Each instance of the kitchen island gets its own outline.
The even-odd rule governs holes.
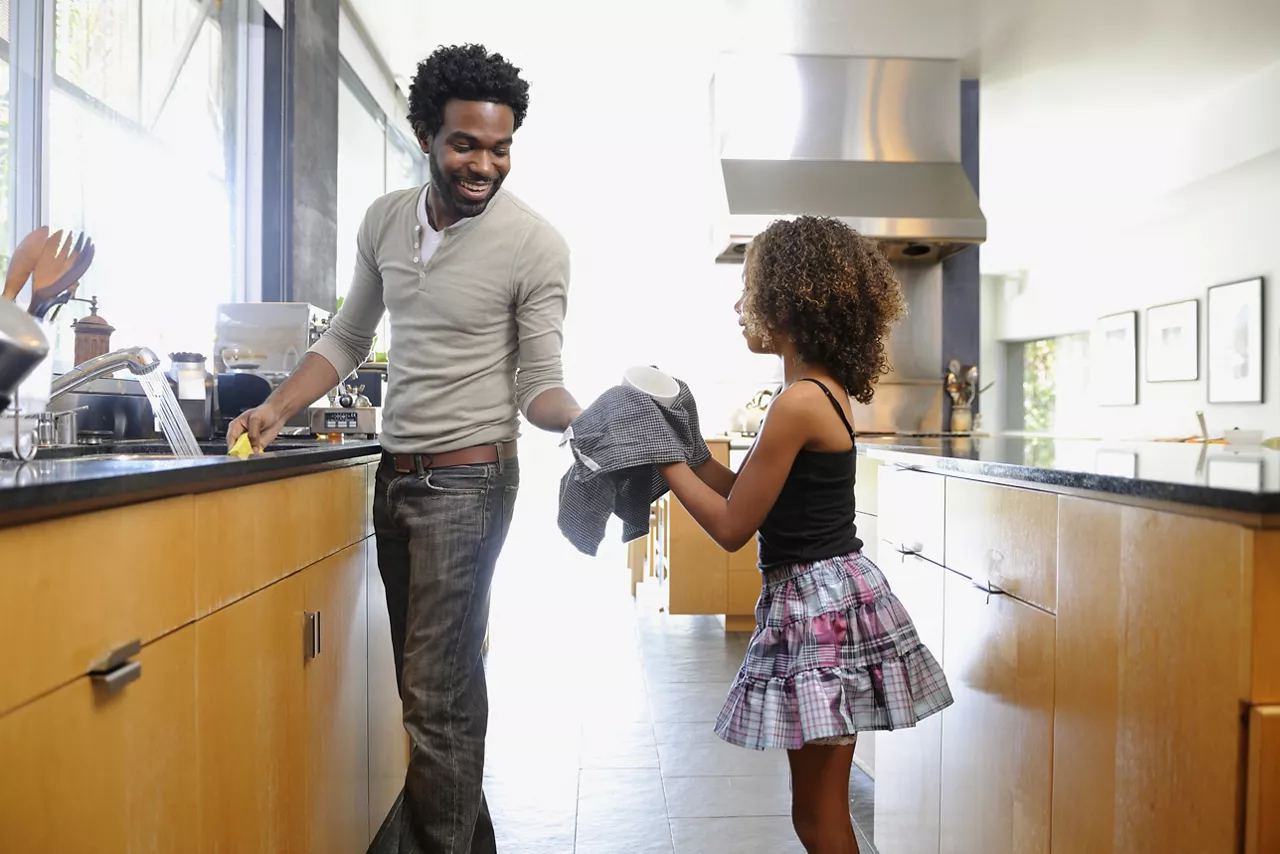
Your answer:
[[[949,677],[956,704],[912,730],[875,734],[875,841],[881,853],[1092,854],[1271,852],[1280,850],[1280,453],[1257,448],[1153,443],[1129,444],[1018,438],[940,440],[891,437],[861,440],[858,491],[859,531]]]
[[[858,532],[948,675],[956,703],[913,729],[864,737],[857,760],[876,777],[874,840],[881,854],[1257,854],[1280,851],[1280,451],[1237,446],[999,438],[878,436],[858,438],[856,497]],[[668,612],[724,615],[726,631],[750,631],[760,584],[753,543],[730,555],[717,547],[670,494],[655,502],[649,539],[632,545],[633,582],[654,576]],[[724,437],[707,440],[715,457],[728,464],[744,442]]]
[[[288,449],[240,460],[216,452],[197,460],[166,459],[124,448],[77,458],[0,463],[0,642],[7,651],[0,695],[0,849],[19,851],[168,851],[307,852],[364,850],[391,808],[403,781],[407,750],[391,653],[390,632],[372,537],[371,498],[379,450],[376,442],[296,442]]]

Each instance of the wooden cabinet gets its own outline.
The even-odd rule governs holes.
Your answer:
[[[195,617],[191,497],[176,498],[0,530],[0,648],[7,652],[0,677],[0,714],[87,673],[98,659],[135,640],[147,643],[191,621]]]
[[[1246,533],[1237,525],[1084,499],[1062,498],[1059,517],[1060,561],[1053,815],[1054,854],[1148,854],[1177,851],[1213,854],[1238,850],[1238,817],[1243,797],[1241,704],[1247,687],[1249,628],[1244,569]]]
[[[368,634],[369,818],[368,838],[370,842],[394,804],[404,783],[409,753],[409,739],[403,724],[402,706],[397,685],[385,589],[377,563],[376,541],[368,540],[366,555],[368,590],[366,599]]]
[[[879,517],[858,512],[855,519],[856,528],[858,537],[863,541],[862,551],[873,563],[880,564],[881,541],[879,534]],[[891,549],[885,549],[886,560],[889,556],[898,557]]]
[[[365,850],[402,786],[408,753],[392,659],[389,622],[372,539],[367,539],[373,465],[359,465],[197,496],[184,496],[0,531],[0,640],[13,652],[0,679],[0,851],[171,852],[341,852]],[[142,676],[109,689],[86,674],[104,655],[138,640],[142,650],[112,673]]]
[[[942,715],[933,715],[910,729],[875,733],[875,767],[876,773],[874,842],[881,854],[935,854],[939,851],[941,782]],[[922,641],[940,661],[944,661],[944,569],[917,556],[894,555],[880,566],[894,592],[913,619]]]
[[[728,554],[711,539],[674,496],[668,496],[667,532],[668,544],[664,562],[668,575],[668,607],[671,614],[726,614],[728,599]]]
[[[756,566],[756,547],[754,539],[735,552],[728,553],[712,540],[674,495],[668,494],[656,503],[656,524],[652,534],[654,562],[661,565],[659,577],[665,584],[668,611],[673,614],[698,614],[727,615],[726,625],[729,630],[745,630],[754,627],[753,611],[759,590],[760,576]],[[707,440],[714,459],[724,465],[729,465],[729,443],[725,440]]]
[[[878,477],[882,462],[878,459],[859,454],[856,459],[855,484],[855,500],[857,512],[872,515],[878,515],[879,498],[878,493]]]
[[[1251,710],[1249,724],[1249,746],[1247,772],[1247,789],[1245,854],[1261,854],[1280,851],[1280,784],[1280,706],[1256,706]]]
[[[363,539],[369,524],[368,490],[369,466],[352,466],[323,472],[195,496],[196,586],[198,616],[203,616]]]
[[[985,584],[987,580],[1010,595],[1050,611],[1056,611],[1057,557],[1057,517],[1058,495],[956,478],[946,478],[946,566]]]
[[[945,478],[940,475],[893,466],[882,466],[878,473],[879,535],[894,551],[902,550],[920,555],[937,564],[945,565]]]
[[[371,839],[368,606],[365,596],[369,544],[363,541],[227,607],[197,624],[199,692],[206,701],[200,727],[202,838],[206,851],[304,851],[309,853],[363,850]]]
[[[1050,849],[1051,789],[1053,766],[1055,620],[1051,615],[1004,595],[989,596],[961,575],[946,572],[944,666],[956,702],[942,714],[942,783],[940,836],[942,854],[1047,854]]]
[[[80,852],[161,854],[191,850],[197,819],[196,693],[194,677],[195,630],[188,626],[146,646],[130,663],[142,667],[136,680],[112,690],[85,676],[0,718],[0,850],[15,852]]]
[[[303,571],[303,608],[311,630],[304,673],[306,720],[306,806],[309,854],[340,854],[364,850],[369,845],[369,738],[367,605],[365,600],[367,543],[362,541]]]
[[[199,805],[198,839],[201,853],[280,854],[307,851],[305,755],[307,741],[303,668],[304,652],[303,579],[294,574],[196,623],[196,685],[201,704],[198,733]]]

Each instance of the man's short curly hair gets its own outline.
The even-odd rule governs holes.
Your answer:
[[[891,325],[906,313],[905,300],[894,270],[877,245],[837,219],[803,216],[773,223],[751,243],[746,259],[746,286],[742,310],[749,330],[767,342],[780,336],[790,337],[804,362],[826,367],[856,401],[867,404],[872,398],[876,381],[891,368],[884,345]]]
[[[408,120],[415,131],[435,135],[443,125],[445,105],[452,99],[468,101],[487,101],[509,106],[514,114],[514,128],[518,129],[525,119],[529,104],[528,83],[520,77],[520,70],[498,53],[489,53],[483,45],[469,44],[440,47],[420,63],[410,87]]]

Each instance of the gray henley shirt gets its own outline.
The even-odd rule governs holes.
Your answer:
[[[436,453],[516,439],[520,417],[539,394],[563,385],[561,354],[570,269],[568,245],[554,227],[508,191],[500,188],[482,214],[445,229],[432,256],[422,260],[416,207],[421,187],[387,194],[370,205],[358,233],[356,263],[352,284],[327,333],[310,349],[331,363],[343,379],[365,361],[384,312],[389,312],[391,339],[381,444],[390,453]]]

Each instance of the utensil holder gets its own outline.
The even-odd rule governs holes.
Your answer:
[[[21,406],[21,391],[16,391],[10,406],[0,416],[0,452],[8,452],[12,458],[20,462],[28,462],[35,457],[39,444],[37,435],[39,419],[39,415],[30,413]]]

